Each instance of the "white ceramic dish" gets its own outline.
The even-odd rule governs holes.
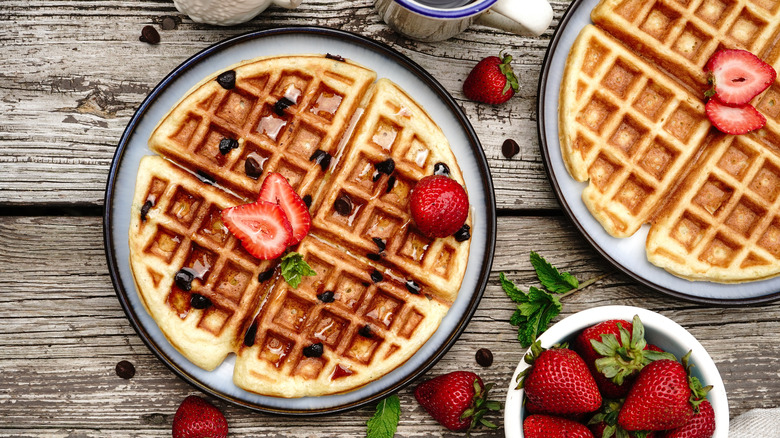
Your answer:
[[[317,414],[354,408],[390,395],[433,366],[446,352],[465,328],[483,293],[492,263],[496,231],[495,199],[487,162],[476,134],[457,104],[442,86],[419,66],[399,53],[379,43],[349,33],[323,28],[307,27],[274,29],[245,34],[212,46],[192,57],[172,72],[150,93],[131,120],[119,144],[109,175],[105,200],[104,237],[109,269],[119,299],[129,319],[144,342],[174,372],[201,390],[228,401],[257,410],[295,415]],[[473,212],[472,240],[468,266],[458,297],[436,332],[410,360],[384,377],[354,391],[336,395],[287,399],[263,396],[242,390],[233,384],[234,355],[213,371],[208,372],[190,363],[171,345],[145,310],[138,297],[129,264],[128,234],[132,199],[138,167],[141,157],[152,154],[146,144],[155,125],[187,91],[204,77],[242,60],[267,55],[329,53],[353,60],[374,70],[397,83],[422,104],[440,126],[450,142],[464,176]]]
[[[549,46],[540,77],[538,106],[540,146],[548,174],[559,201],[576,226],[597,251],[618,268],[638,281],[660,292],[694,301],[718,304],[732,304],[764,302],[780,298],[780,276],[767,280],[736,284],[723,284],[699,281],[694,282],[677,277],[648,262],[645,253],[645,242],[650,226],[646,225],[629,238],[615,238],[606,233],[600,223],[596,221],[582,201],[581,192],[588,184],[574,180],[567,171],[561,153],[558,132],[558,112],[559,90],[566,60],[575,39],[584,26],[591,23],[590,13],[600,0],[575,0],[562,18]]]
[[[691,350],[690,362],[694,364],[692,374],[700,379],[703,385],[713,385],[707,397],[715,412],[716,428],[713,438],[724,438],[728,437],[729,419],[729,411],[727,397],[721,377],[714,362],[701,344],[685,329],[671,319],[650,310],[628,306],[602,306],[579,312],[564,319],[555,324],[539,337],[542,347],[548,348],[555,344],[572,340],[578,332],[597,323],[610,319],[624,319],[630,321],[637,314],[645,327],[647,342],[654,344],[680,358]],[[522,421],[525,415],[523,405],[524,390],[517,390],[517,375],[529,366],[523,359],[516,369],[508,387],[504,416],[505,437],[510,438],[523,438]]]

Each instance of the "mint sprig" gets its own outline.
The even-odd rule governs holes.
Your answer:
[[[393,394],[378,403],[375,414],[367,421],[367,438],[392,438],[396,431],[400,416],[400,401],[397,395]]]
[[[584,288],[598,280],[610,274],[606,274],[581,283],[571,274],[567,272],[561,272],[536,252],[531,252],[530,259],[542,288],[530,287],[527,293],[520,289],[512,282],[506,278],[503,272],[498,275],[502,288],[509,298],[518,305],[510,320],[510,324],[518,327],[518,339],[523,347],[529,347],[548,327],[550,323],[562,310],[561,298]]]
[[[294,289],[298,287],[302,280],[303,276],[313,276],[317,274],[303,258],[302,254],[295,252],[291,252],[282,257],[281,262],[281,274],[289,285]]]

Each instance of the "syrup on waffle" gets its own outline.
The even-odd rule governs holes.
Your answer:
[[[237,386],[260,394],[285,397],[315,396],[347,391],[373,381],[404,363],[428,340],[455,299],[465,272],[470,242],[467,226],[453,237],[430,239],[416,231],[406,207],[412,186],[425,175],[443,171],[466,187],[460,170],[444,134],[425,111],[395,84],[356,64],[320,55],[260,58],[236,65],[197,84],[156,127],[149,141],[150,148],[164,157],[145,157],[139,170],[130,235],[132,266],[140,294],[151,315],[174,346],[196,365],[213,370],[231,351],[237,355],[233,378]],[[254,260],[219,221],[221,209],[255,200],[266,173],[281,172],[310,207],[313,225],[308,236],[293,249],[317,272],[294,289],[280,276],[278,262]],[[157,201],[160,180],[169,196],[186,200],[194,217],[169,224],[169,202]],[[180,270],[199,272],[208,264],[208,272],[196,276],[188,292],[174,279]],[[224,311],[221,284],[228,282],[234,306]],[[222,326],[203,315],[221,310]],[[212,302],[206,310],[192,308],[202,304],[201,295]],[[171,250],[159,254],[161,245]]]
[[[651,223],[646,246],[648,260],[683,278],[721,282],[755,281],[780,274],[779,197],[780,169],[777,164],[780,133],[778,100],[780,89],[778,81],[751,102],[768,118],[766,127],[746,135],[730,137],[712,128],[703,111],[706,77],[703,68],[711,55],[721,48],[747,49],[777,68],[780,49],[777,44],[780,9],[776,3],[760,1],[686,0],[602,0],[591,14],[595,26],[588,25],[578,36],[569,55],[562,83],[559,114],[561,147],[567,168],[575,179],[590,182],[583,192],[583,201],[607,232],[616,237],[630,236],[645,223]]]

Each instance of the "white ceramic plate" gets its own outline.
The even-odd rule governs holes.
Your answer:
[[[628,306],[602,306],[579,312],[564,319],[555,324],[538,338],[543,348],[549,348],[555,344],[572,341],[576,333],[599,322],[611,319],[622,319],[630,321],[637,314],[645,327],[647,342],[656,345],[680,358],[691,350],[690,363],[694,364],[692,372],[703,384],[713,386],[707,397],[715,412],[716,430],[712,438],[724,438],[728,437],[729,419],[729,409],[724,384],[714,362],[701,344],[689,332],[672,320],[658,313],[646,309]],[[523,402],[524,391],[515,389],[517,385],[517,376],[530,365],[522,359],[510,381],[506,397],[504,425],[506,438],[522,438]]]
[[[274,29],[245,34],[212,46],[192,57],[172,72],[153,90],[134,115],[121,139],[110,171],[105,200],[104,236],[109,268],[119,300],[137,332],[152,351],[177,374],[203,391],[231,402],[262,411],[301,415],[346,410],[377,400],[395,392],[435,364],[446,352],[465,328],[483,293],[492,264],[496,233],[495,198],[487,162],[477,137],[467,119],[446,90],[418,65],[387,46],[349,33],[323,28],[308,27]],[[263,396],[247,392],[235,386],[232,381],[234,359],[232,355],[214,371],[208,372],[193,365],[172,347],[145,310],[137,294],[129,264],[128,235],[131,205],[139,161],[143,156],[152,154],[146,144],[153,127],[187,91],[204,77],[240,61],[262,55],[328,53],[345,57],[377,71],[379,76],[393,80],[425,107],[447,136],[463,172],[473,210],[472,239],[468,266],[458,298],[430,340],[405,364],[380,379],[354,391],[337,395],[288,399]]]
[[[623,239],[611,237],[593,217],[582,201],[581,194],[587,183],[574,180],[569,174],[562,159],[558,134],[558,112],[559,90],[568,53],[576,38],[585,25],[591,24],[590,13],[600,0],[575,0],[564,15],[548,48],[540,78],[538,107],[540,144],[547,171],[557,196],[567,214],[590,243],[609,261],[619,269],[648,286],[661,292],[694,301],[716,304],[734,304],[764,302],[780,298],[780,277],[768,280],[737,284],[723,284],[699,281],[693,282],[675,276],[649,263],[646,258],[645,241],[650,227],[646,224],[633,236]]]

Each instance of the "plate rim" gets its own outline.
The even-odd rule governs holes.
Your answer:
[[[245,32],[212,44],[186,59],[164,77],[148,94],[135,111],[121,135],[109,169],[103,207],[103,241],[109,274],[115,293],[126,316],[139,337],[150,351],[177,376],[197,389],[218,399],[259,412],[295,416],[312,416],[338,413],[356,409],[400,391],[435,365],[452,347],[466,328],[473,316],[484,294],[490,275],[495,254],[497,221],[495,192],[489,165],[480,141],[467,116],[447,90],[425,69],[402,53],[386,44],[352,32],[320,26],[280,26],[271,28]],[[276,408],[246,401],[214,389],[195,378],[178,366],[159,348],[139,321],[128,299],[128,292],[120,280],[115,248],[111,214],[118,170],[131,137],[147,109],[167,88],[169,84],[190,68],[225,48],[256,39],[285,34],[303,34],[335,38],[357,44],[372,51],[387,55],[412,73],[433,91],[453,114],[458,123],[466,133],[466,139],[475,156],[482,186],[485,191],[485,210],[486,235],[485,256],[480,267],[475,290],[453,331],[443,341],[442,345],[417,368],[388,387],[361,399],[325,408],[303,409]]]
[[[557,199],[571,223],[576,227],[580,235],[611,265],[641,284],[663,294],[691,302],[719,306],[765,304],[780,299],[780,291],[760,296],[745,298],[716,298],[695,296],[660,285],[634,272],[622,264],[599,245],[586,230],[573,211],[565,197],[556,177],[548,151],[549,147],[545,133],[545,121],[546,89],[553,55],[576,9],[580,7],[584,0],[573,0],[560,19],[545,53],[538,82],[537,105],[537,133],[545,170]],[[711,282],[700,281],[703,286]]]

